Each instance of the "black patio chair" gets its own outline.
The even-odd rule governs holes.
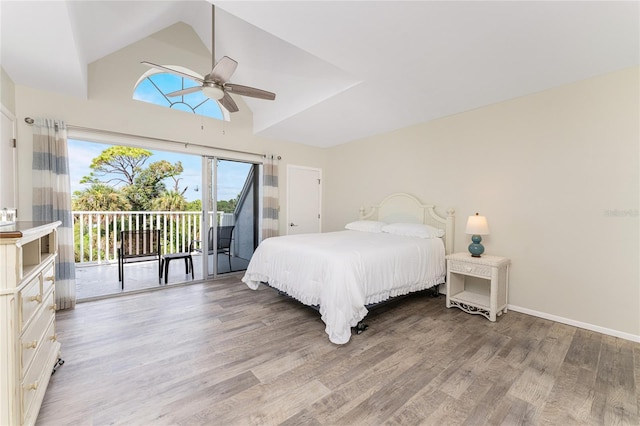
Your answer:
[[[217,250],[218,254],[222,253],[228,255],[229,267],[230,271],[232,271],[231,260],[231,244],[233,237],[233,233],[235,226],[218,226],[217,228],[209,227],[208,238],[208,243],[209,250],[208,254],[214,254],[214,229],[217,229]],[[203,242],[199,240],[193,240],[190,245],[189,252],[195,251],[202,252],[202,247],[195,247]]]
[[[117,251],[119,272],[119,280],[121,283],[121,287],[124,291],[124,264],[129,263],[148,261],[158,261],[158,278],[160,283],[162,270],[161,265],[160,240],[160,230],[136,230],[132,231],[120,231],[120,245]]]

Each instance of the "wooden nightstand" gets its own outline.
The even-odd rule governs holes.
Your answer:
[[[510,260],[504,257],[485,255],[481,257],[472,257],[470,253],[462,252],[446,256],[447,262],[446,303],[447,308],[457,307],[468,313],[483,315],[491,321],[496,321],[496,317],[507,312],[508,294],[508,281]],[[486,280],[490,283],[488,290],[480,291],[470,291],[465,288],[466,277],[474,277]]]

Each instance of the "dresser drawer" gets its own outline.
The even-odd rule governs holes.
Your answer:
[[[55,337],[55,329],[52,329],[55,315],[55,310],[51,309],[54,305],[54,292],[49,292],[43,304],[43,309],[39,311],[35,319],[31,322],[22,336],[20,348],[21,352],[21,378],[23,378],[25,372],[28,368],[34,356],[41,347],[51,345],[46,341],[51,339],[51,337]]]
[[[43,284],[42,285],[42,295],[46,294],[54,285],[55,281],[55,265],[52,261],[47,267],[45,267],[42,273]]]
[[[475,265],[463,262],[458,262],[454,260],[450,260],[449,269],[453,272],[458,272],[474,276],[491,278],[492,273],[492,269],[490,266],[480,265]]]
[[[53,347],[58,343],[51,337],[55,337],[55,323],[51,322],[40,345],[36,350],[34,358],[25,373],[21,385],[22,399],[21,410],[23,422],[29,417],[33,415],[33,409],[32,404],[36,399],[39,405],[50,378],[55,360],[52,353],[57,348]]]
[[[20,311],[19,315],[20,321],[20,329],[23,330],[29,322],[42,303],[42,297],[40,281],[40,275],[38,275],[27,284],[19,293],[19,303]]]

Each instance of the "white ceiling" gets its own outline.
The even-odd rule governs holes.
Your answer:
[[[640,2],[602,2],[368,1],[216,1],[216,56],[228,55],[240,63],[231,81],[278,93],[274,102],[244,98],[254,117],[254,132],[263,136],[323,147],[336,145],[543,90],[640,64]],[[181,20],[191,26],[209,50],[211,45],[210,2],[200,1],[0,1],[1,28],[1,65],[16,84],[87,98],[87,65]]]

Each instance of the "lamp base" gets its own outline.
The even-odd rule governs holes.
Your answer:
[[[473,235],[472,238],[472,242],[473,243],[468,246],[469,253],[470,252],[472,257],[481,257],[481,256],[484,252],[484,246],[480,243],[482,239],[480,235]]]

